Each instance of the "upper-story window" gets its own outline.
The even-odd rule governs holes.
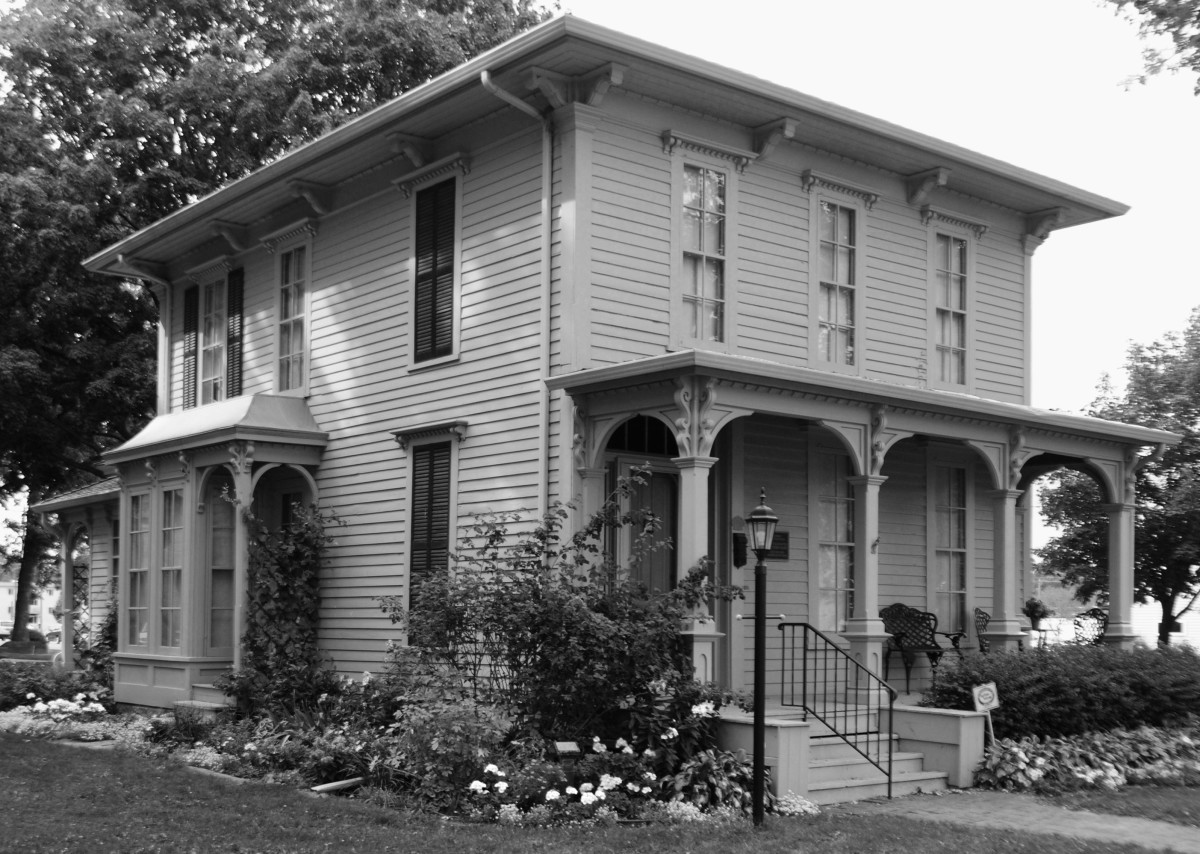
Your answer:
[[[226,284],[223,280],[206,284],[201,289],[200,392],[200,403],[205,404],[224,399],[227,391],[226,356],[227,317],[226,312]]]
[[[817,356],[819,361],[851,367],[857,364],[857,305],[858,301],[857,212],[854,208],[822,199],[819,203],[817,228],[818,238],[818,329]]]
[[[420,190],[416,194],[415,214],[414,329],[414,362],[418,363],[450,356],[455,353],[456,307],[455,265],[457,214],[457,180],[450,179]]]
[[[966,385],[967,349],[968,243],[965,238],[939,233],[935,237],[934,279],[935,285],[935,343],[937,355],[935,369],[938,382],[950,385]]]
[[[306,246],[299,246],[279,254],[279,287],[278,314],[279,318],[278,359],[278,386],[280,391],[302,390],[306,383],[306,330],[308,278],[308,255]]]
[[[722,342],[726,340],[725,324],[726,306],[726,174],[714,169],[688,165],[684,169],[684,184],[682,204],[683,226],[682,230],[684,291],[683,296],[686,309],[687,336],[701,341]]]
[[[184,328],[182,370],[182,408],[212,403],[240,395],[242,383],[242,315],[244,271],[239,268],[217,278],[209,278],[204,284],[186,289],[183,295]]]

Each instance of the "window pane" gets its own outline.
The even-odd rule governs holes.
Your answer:
[[[725,252],[724,243],[724,217],[707,212],[704,216],[703,250],[707,253],[723,256]]]
[[[700,221],[701,215],[698,211],[691,209],[685,209],[683,215],[683,233],[682,238],[684,251],[698,252],[702,250]]]
[[[850,246],[854,246],[854,221],[855,213],[853,209],[838,206],[839,215],[838,224],[838,238],[841,243]]]

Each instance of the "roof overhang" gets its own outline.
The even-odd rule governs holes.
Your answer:
[[[119,499],[121,490],[119,479],[115,477],[109,477],[91,484],[59,494],[30,506],[30,510],[37,513],[59,513],[64,511],[102,504]]]
[[[321,430],[312,416],[304,399],[299,397],[259,394],[242,396],[215,403],[158,416],[131,440],[104,455],[105,464],[119,464],[134,460],[238,441],[299,446],[312,449],[315,463],[327,442],[328,434]]]
[[[503,91],[517,94],[532,111],[548,116],[552,106],[534,84],[535,72],[581,79],[601,68],[621,66],[621,82],[613,91],[676,105],[746,129],[758,129],[787,120],[795,142],[909,177],[947,169],[946,189],[1001,205],[1031,218],[1031,227],[1044,231],[1121,215],[1128,206],[949,143],[767,81],[566,15],[543,24],[357,118],[90,257],[84,264],[95,272],[164,282],[171,265],[202,244],[239,231],[311,196],[312,188],[332,188],[386,162],[415,171],[402,154],[404,139],[437,140],[471,122],[490,120],[512,108],[481,85],[482,72]]]
[[[649,383],[671,381],[678,377],[700,375],[741,383],[751,383],[769,389],[829,396],[855,403],[910,409],[951,418],[989,421],[1037,430],[1061,432],[1096,440],[1141,446],[1178,443],[1182,437],[1169,431],[1065,413],[945,391],[915,388],[792,366],[765,360],[706,351],[689,350],[555,376],[546,380],[549,389],[560,389],[575,398]]]

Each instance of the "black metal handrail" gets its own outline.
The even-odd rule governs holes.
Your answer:
[[[781,705],[802,708],[806,717],[811,714],[887,777],[888,797],[892,798],[892,736],[882,726],[886,708],[886,720],[890,728],[896,693],[889,685],[852,657],[833,640],[808,623],[781,622],[778,626],[783,638]]]

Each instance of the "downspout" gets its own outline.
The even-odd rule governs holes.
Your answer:
[[[551,344],[550,339],[552,284],[551,280],[552,224],[552,188],[553,122],[534,107],[512,93],[497,86],[492,80],[488,71],[482,70],[479,81],[484,89],[506,103],[539,122],[542,128],[542,165],[540,274],[542,283],[539,311],[539,340],[542,392],[539,396],[539,444],[541,449],[538,465],[538,518],[545,515],[549,507],[550,475],[549,471],[551,392],[545,385],[551,370]]]

